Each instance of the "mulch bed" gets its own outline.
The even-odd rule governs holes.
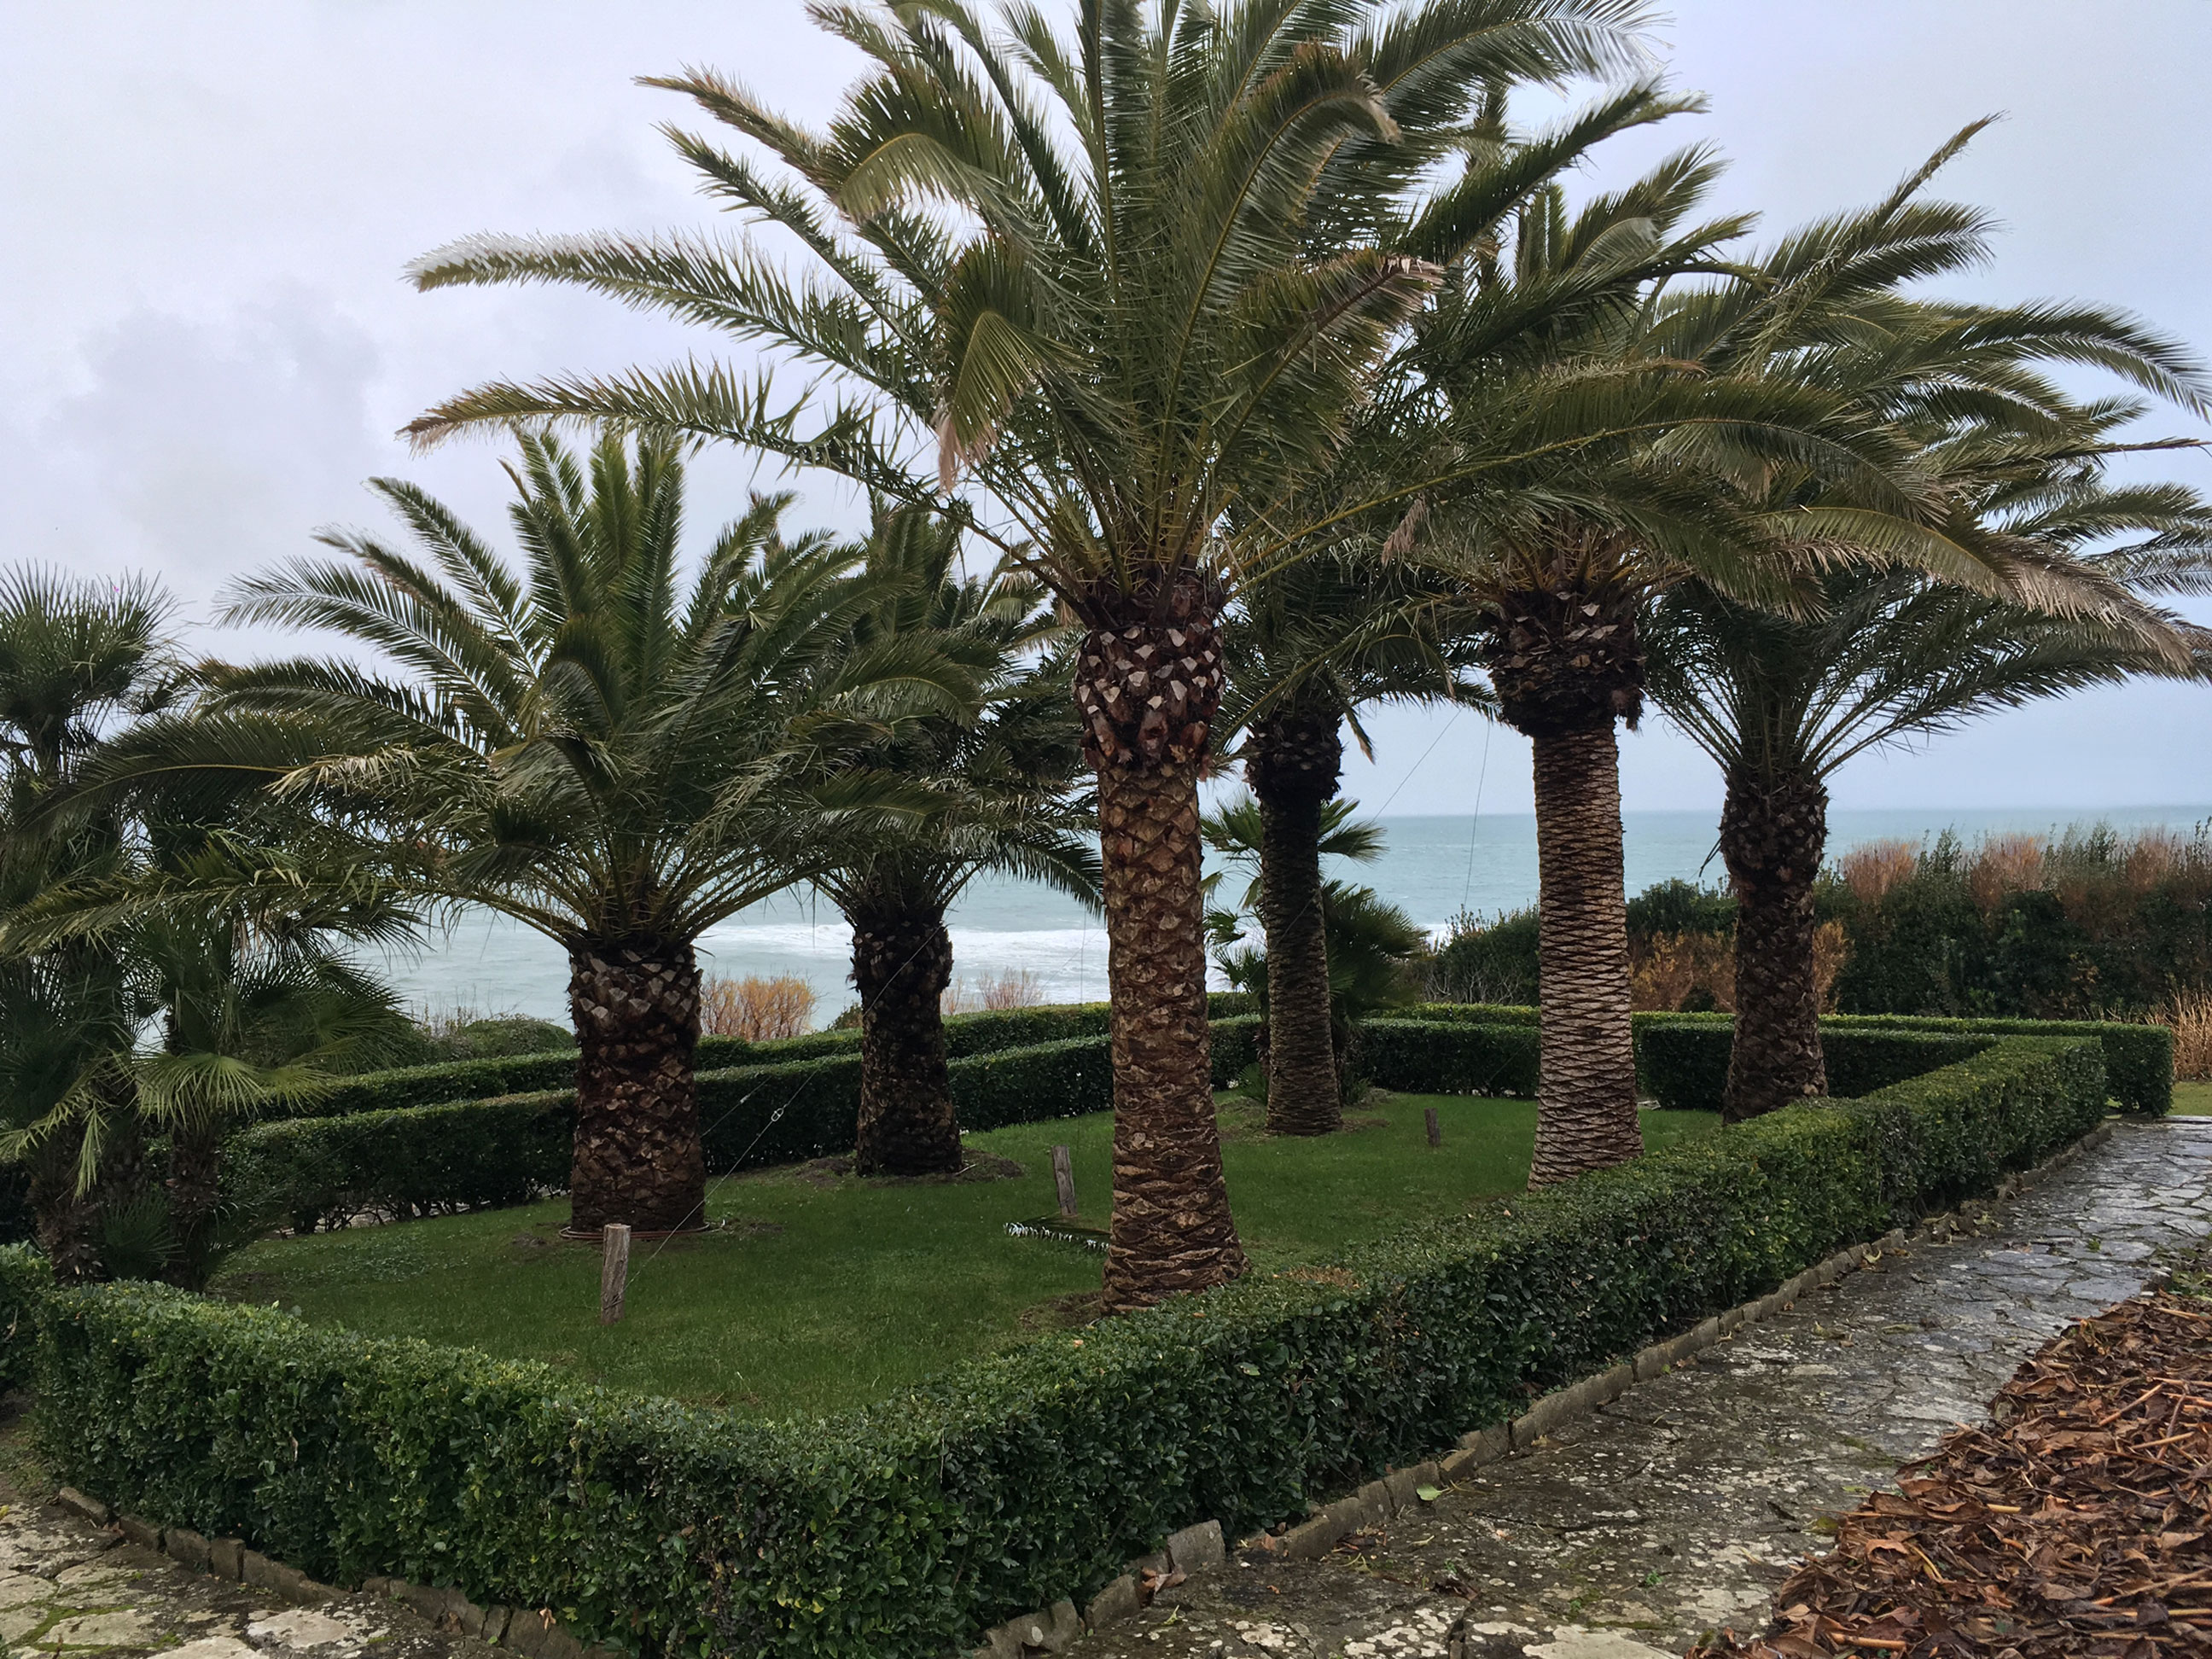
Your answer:
[[[1993,1428],[1954,1431],[1936,1453],[1902,1471],[1899,1493],[1879,1492],[1842,1521],[1833,1553],[1806,1560],[1776,1593],[1777,1619],[1762,1638],[1700,1646],[1689,1659],[1803,1659],[1828,1655],[1990,1656],[1991,1659],[2138,1659],[2212,1653],[2212,1300],[2184,1291],[2184,1288],[2136,1297],[2067,1330],[2023,1366],[1993,1403]]]

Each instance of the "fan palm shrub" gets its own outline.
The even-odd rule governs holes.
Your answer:
[[[1103,901],[1110,945],[1117,1129],[1107,1302],[1128,1307],[1230,1279],[1245,1267],[1223,1180],[1209,1081],[1197,782],[1223,688],[1218,617],[1238,580],[1305,542],[1309,524],[1357,516],[1363,503],[1315,495],[1390,342],[1430,290],[1431,268],[1382,235],[1489,86],[1613,69],[1629,55],[1640,9],[1630,0],[1444,0],[1304,8],[1263,0],[1206,6],[1083,0],[1066,33],[1031,5],[1006,4],[994,21],[958,0],[883,10],[830,3],[814,14],[868,65],[826,131],[810,131],[711,73],[659,80],[774,160],[774,170],[691,133],[673,136],[711,194],[796,241],[808,268],[796,276],[753,248],[687,238],[472,241],[426,258],[415,270],[422,287],[538,281],[578,284],[755,343],[839,382],[853,400],[825,410],[818,394],[776,409],[770,385],[712,367],[478,388],[428,412],[411,429],[424,441],[477,422],[527,416],[602,418],[750,444],[843,471],[898,500],[926,498],[902,463],[926,443],[947,493],[966,482],[970,520],[1052,591],[1083,630],[1073,672],[1087,757],[1097,772]],[[1429,221],[1439,241],[1455,221],[1449,195]]]
[[[112,873],[127,857],[128,823],[117,808],[53,823],[48,809],[76,785],[120,725],[158,705],[174,675],[169,599],[151,584],[134,579],[107,583],[21,565],[0,574],[0,915],[12,915],[58,883]],[[126,1085],[105,1062],[134,1042],[142,1012],[117,952],[99,942],[72,939],[32,950],[16,942],[0,946],[0,1121],[9,1157],[26,1166],[36,1234],[58,1277],[66,1281],[100,1275],[101,1217],[142,1197],[147,1178],[143,1141]],[[59,1133],[27,1133],[60,1108],[65,1115]]]
[[[115,771],[195,769],[270,776],[280,796],[313,802],[326,833],[348,840],[356,866],[430,904],[481,906],[517,920],[562,945],[579,1051],[571,1227],[590,1235],[611,1220],[663,1232],[702,1224],[705,1174],[694,1081],[701,983],[694,942],[708,927],[823,867],[848,834],[917,808],[896,783],[844,766],[842,757],[889,733],[913,710],[957,711],[974,696],[966,674],[913,638],[854,643],[883,587],[826,536],[784,540],[776,529],[789,498],[764,498],[720,532],[687,576],[682,562],[684,471],[672,443],[603,436],[584,462],[540,434],[523,437],[510,518],[524,556],[518,570],[436,500],[401,480],[374,483],[415,543],[412,552],[368,534],[328,533],[336,557],[301,557],[237,586],[223,606],[226,620],[322,629],[382,658],[386,672],[316,656],[210,671],[211,695],[186,718],[152,726]]]
[[[938,805],[927,817],[887,824],[843,862],[818,872],[813,884],[834,901],[853,928],[853,976],[861,1005],[861,1094],[855,1158],[860,1173],[907,1176],[958,1170],[963,1162],[941,1019],[954,962],[945,911],[976,874],[993,869],[1032,877],[1096,903],[1097,862],[1079,837],[1090,805],[1075,796],[1081,738],[1065,696],[1066,665],[1039,659],[1058,629],[1040,587],[1028,578],[1006,570],[981,580],[956,572],[961,532],[939,516],[911,508],[879,512],[866,550],[866,569],[883,579],[881,602],[855,623],[854,641],[861,647],[921,636],[973,673],[982,695],[979,708],[915,719],[862,757],[872,769],[928,787]]]

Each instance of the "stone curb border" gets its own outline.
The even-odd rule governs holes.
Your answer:
[[[1607,1370],[1540,1397],[1518,1419],[1463,1435],[1454,1450],[1440,1459],[1392,1471],[1278,1534],[1261,1534],[1241,1541],[1238,1547],[1296,1561],[1319,1559],[1354,1532],[1382,1524],[1424,1502],[1419,1492],[1455,1482],[1480,1467],[1533,1448],[1542,1437],[1753,1324],[1771,1318],[1811,1291],[1917,1238],[1931,1242],[1956,1230],[1960,1210],[1927,1217],[1912,1230],[1897,1229],[1871,1243],[1850,1246],[1797,1274],[1770,1294],[1704,1320],[1687,1332],[1647,1347]],[[1135,1616],[1150,1600],[1146,1591],[1222,1565],[1226,1556],[1218,1521],[1172,1534],[1161,1552],[1136,1561],[1080,1611],[1065,1599],[1047,1612],[1024,1615],[988,1631],[972,1659],[1026,1659],[1030,1653],[1060,1651],[1085,1631]],[[2107,1120],[2032,1169],[2006,1176],[1984,1203],[2008,1200],[2111,1138],[2115,1126]]]
[[[298,1570],[254,1551],[235,1538],[206,1538],[186,1528],[160,1528],[136,1516],[112,1511],[104,1502],[64,1486],[56,1493],[56,1504],[97,1526],[107,1527],[128,1541],[167,1556],[188,1569],[247,1585],[298,1605],[337,1599],[351,1592],[313,1580]],[[427,1587],[393,1577],[371,1577],[362,1581],[359,1591],[404,1602],[437,1628],[514,1650],[532,1659],[629,1659],[618,1650],[584,1644],[560,1624],[549,1610],[477,1607],[459,1589]]]
[[[1595,1409],[1751,1324],[1771,1318],[1805,1294],[1909,1242],[1912,1235],[1899,1228],[1871,1243],[1850,1246],[1798,1274],[1769,1294],[1713,1317],[1601,1373],[1541,1397],[1521,1418],[1462,1436],[1456,1449],[1441,1459],[1392,1471],[1280,1533],[1242,1540],[1238,1547],[1297,1560],[1323,1557],[1345,1538],[1422,1503],[1421,1490],[1455,1482],[1478,1468],[1530,1448],[1553,1429]],[[1159,1551],[1138,1559],[1080,1609],[1065,1597],[1048,1610],[1020,1616],[987,1631],[973,1659],[1026,1659],[1030,1654],[1059,1652],[1087,1630],[1133,1618],[1159,1590],[1223,1565],[1228,1555],[1220,1522],[1212,1519],[1171,1534]],[[243,1583],[298,1604],[334,1599],[349,1592],[320,1583],[231,1538],[208,1539],[185,1528],[161,1528],[65,1486],[55,1499],[64,1509],[192,1570]],[[394,1577],[369,1577],[358,1588],[407,1604],[434,1626],[538,1659],[629,1659],[619,1650],[583,1644],[547,1610],[477,1607],[458,1589],[422,1586]],[[2034,1168],[2004,1178],[1987,1202],[2008,1200],[2110,1138],[2115,1127],[2108,1120]],[[1927,1218],[1913,1231],[1924,1240],[1954,1231],[1959,1211]]]

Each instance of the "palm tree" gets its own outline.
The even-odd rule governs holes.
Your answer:
[[[995,868],[1032,877],[1095,903],[1097,866],[1078,837],[1089,806],[1072,795],[1081,759],[1079,734],[1064,698],[1065,667],[1035,660],[1056,630],[1035,582],[1007,572],[982,581],[954,574],[961,532],[937,516],[913,508],[878,512],[866,549],[867,569],[884,579],[882,601],[857,622],[854,638],[861,647],[920,635],[975,674],[984,692],[981,710],[915,720],[862,759],[876,769],[927,785],[939,799],[929,817],[887,825],[845,862],[816,874],[813,885],[833,899],[854,929],[853,975],[862,1008],[861,1097],[855,1156],[860,1172],[907,1176],[958,1170],[963,1160],[947,1063],[941,1002],[953,969],[945,911],[975,874]]]
[[[1981,592],[2066,608],[2108,605],[2111,585],[2053,564],[2016,539],[1978,534],[1928,458],[1908,400],[1870,395],[1865,361],[1881,362],[1899,284],[1983,256],[1988,223],[1972,210],[1917,199],[1925,180],[1978,129],[1968,128],[1875,208],[1808,227],[1755,266],[1723,267],[1711,256],[1736,227],[1676,228],[1711,171],[1695,153],[1674,159],[1631,190],[1568,216],[1557,194],[1520,211],[1510,239],[1512,274],[1478,265],[1437,310],[1418,367],[1452,409],[1510,406],[1518,374],[1577,376],[1603,402],[1626,397],[1643,412],[1650,436],[1583,450],[1517,501],[1475,502],[1431,521],[1477,611],[1484,653],[1504,717],[1534,742],[1540,848],[1544,1079],[1534,1183],[1637,1154],[1615,726],[1640,714],[1646,665],[1638,615],[1653,596],[1693,579],[1741,602],[1797,611],[1819,602],[1808,583],[1820,568],[1849,562],[1911,566]],[[2025,307],[2003,318],[1954,319],[1968,356],[1976,330],[1997,325],[2049,354],[2102,363],[2164,391],[2186,386],[2186,355],[2124,320],[2074,309]],[[1534,349],[1534,366],[1464,349],[1523,288],[1583,287],[1591,301]],[[1977,391],[1923,376],[1923,403],[1966,418],[1974,397],[2001,395],[1994,370]],[[1722,279],[1686,286],[1672,278],[1703,265]]]
[[[1381,1008],[1414,1000],[1409,970],[1427,943],[1426,934],[1403,911],[1385,902],[1370,889],[1340,880],[1316,878],[1311,901],[1322,939],[1319,954],[1327,972],[1320,1025],[1328,1038],[1328,1098],[1337,1104],[1339,1129],[1348,1084],[1354,1073],[1358,1019]],[[1244,874],[1247,884],[1235,907],[1209,910],[1208,925],[1216,961],[1234,988],[1256,996],[1267,1024],[1260,1057],[1267,1076],[1268,1128],[1273,1133],[1310,1133],[1310,1128],[1278,1128],[1274,1091],[1279,1072],[1271,1051],[1285,1026],[1275,1003],[1280,987],[1273,933],[1268,927],[1271,860],[1280,861],[1280,823],[1258,799],[1248,796],[1207,814],[1203,827],[1207,845],[1226,865],[1206,878],[1211,894],[1232,871]],[[1378,824],[1352,822],[1358,803],[1334,797],[1316,813],[1313,854],[1367,862],[1381,856],[1384,838]],[[1250,915],[1261,920],[1264,943],[1257,948],[1243,944]]]
[[[45,820],[48,805],[76,785],[119,723],[156,705],[173,672],[167,630],[172,603],[154,586],[135,579],[101,583],[27,566],[0,572],[0,915],[14,913],[60,881],[111,872],[125,856],[126,826],[119,811],[88,815],[60,827]],[[143,1194],[148,1171],[129,1093],[103,1060],[133,1041],[141,1012],[115,952],[79,939],[35,950],[11,947],[0,953],[0,1092],[9,1153],[27,1164],[37,1236],[57,1276],[65,1281],[99,1276],[100,1218]],[[27,1133],[57,1109],[75,1102],[89,1107],[55,1135]]]
[[[793,237],[811,264],[802,281],[749,249],[697,240],[470,241],[417,265],[422,287],[540,280],[579,284],[761,344],[859,392],[802,434],[811,404],[775,409],[769,388],[710,368],[477,389],[430,411],[410,429],[425,441],[472,422],[531,416],[602,419],[743,442],[846,472],[895,499],[925,498],[901,460],[927,443],[942,489],[970,483],[969,520],[1052,590],[1086,632],[1074,655],[1074,692],[1097,786],[1114,1026],[1116,1187],[1106,1276],[1108,1304],[1128,1308],[1235,1278],[1245,1267],[1223,1180],[1210,1087],[1196,785],[1223,687],[1217,617],[1239,580],[1364,504],[1316,495],[1387,346],[1431,286],[1422,260],[1385,247],[1375,228],[1398,214],[1487,85],[1609,70],[1628,53],[1635,0],[1429,0],[1417,6],[1084,3],[1067,39],[1031,6],[1007,3],[997,31],[961,0],[883,11],[832,3],[815,15],[870,63],[828,131],[807,131],[711,73],[661,80],[781,163],[780,177],[693,134],[674,137],[712,194]],[[1456,210],[1446,193],[1434,240]]]
[[[1956,726],[1998,709],[2140,673],[2212,675],[2212,637],[2158,615],[2058,615],[1972,593],[1906,573],[1858,569],[1828,574],[1817,611],[1794,618],[1740,605],[1692,583],[1666,594],[1644,623],[1653,700],[1722,767],[1728,784],[1719,841],[1737,899],[1735,1034],[1723,1109],[1737,1121],[1826,1090],[1814,969],[1814,881],[1826,857],[1827,779],[1857,754]],[[2071,477],[2020,478],[1986,495],[1984,508],[2003,532],[2060,551],[2132,531],[2153,532],[2138,546],[2081,554],[2090,568],[2140,592],[2212,592],[2212,509],[2177,485],[2106,488],[2074,465]]]
[[[854,632],[882,599],[882,586],[823,536],[786,543],[775,532],[787,498],[763,499],[718,536],[687,584],[680,568],[684,473],[673,445],[602,438],[583,467],[550,437],[524,437],[511,518],[526,562],[518,573],[434,498],[397,479],[374,483],[413,537],[419,557],[368,535],[325,534],[339,558],[301,558],[240,585],[223,608],[227,620],[324,629],[380,653],[398,674],[386,678],[346,660],[304,659],[210,672],[211,695],[186,717],[149,727],[114,770],[199,768],[270,778],[279,795],[315,801],[328,834],[351,838],[354,860],[395,889],[434,903],[483,905],[561,943],[570,960],[570,1004],[580,1048],[571,1227],[588,1236],[611,1220],[659,1232],[702,1224],[706,1176],[693,1077],[701,987],[694,943],[707,928],[833,861],[843,829],[868,829],[905,810],[899,784],[836,767],[842,754],[893,735],[910,711],[957,712],[974,694],[965,674],[913,638],[854,647]]]
[[[1436,698],[1482,703],[1486,694],[1461,679],[1466,656],[1425,626],[1429,616],[1403,580],[1408,568],[1376,565],[1341,550],[1299,561],[1249,586],[1224,631],[1229,683],[1222,724],[1242,733],[1259,882],[1252,902],[1263,927],[1267,975],[1267,1112],[1271,1133],[1318,1135],[1342,1127],[1342,1042],[1331,1040],[1334,974],[1328,949],[1321,860],[1344,816],[1338,799],[1346,725],[1365,750],[1358,710],[1367,702]],[[1227,817],[1209,817],[1208,845],[1227,851]]]

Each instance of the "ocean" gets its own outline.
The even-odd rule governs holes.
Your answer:
[[[1494,915],[1533,904],[1538,893],[1534,817],[1502,815],[1384,817],[1385,848],[1378,860],[1332,871],[1365,884],[1436,933],[1462,914]],[[1030,883],[986,876],[975,881],[948,916],[957,982],[971,986],[1014,970],[1028,974],[1046,1002],[1103,1000],[1106,994],[1106,941],[1101,919],[1076,901]],[[499,916],[477,912],[462,919],[426,944],[388,957],[383,967],[404,999],[419,1008],[520,1013],[566,1020],[566,957],[544,937]],[[855,1000],[848,980],[850,933],[832,904],[796,893],[754,908],[710,930],[699,943],[703,968],[720,975],[799,975],[814,989],[817,1026]],[[2163,826],[2185,831],[2212,817],[2212,805],[2105,810],[1833,811],[1830,821],[1831,856],[1871,840],[1924,841],[1948,830],[1968,840],[1996,833],[2055,833],[2073,823],[2105,823],[2121,831]],[[1624,816],[1626,885],[1632,895],[1670,877],[1717,885],[1724,880],[1709,812],[1630,812]]]

